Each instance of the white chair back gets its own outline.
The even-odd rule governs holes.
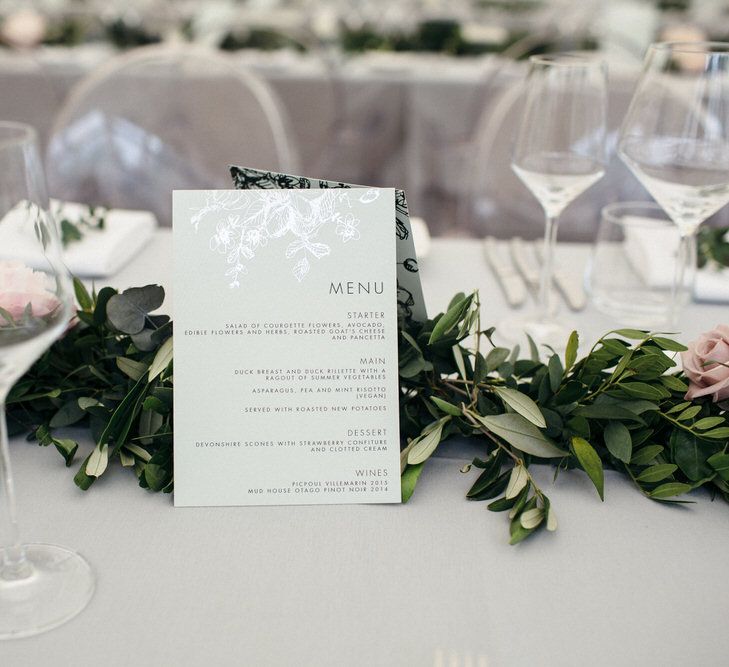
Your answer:
[[[162,225],[171,225],[171,193],[172,189],[232,188],[227,165],[242,164],[279,171],[298,171],[298,158],[286,115],[267,84],[241,67],[234,67],[224,55],[188,45],[162,45],[138,49],[113,59],[76,85],[54,123],[47,153],[47,170],[50,193],[57,198],[113,207],[138,208],[154,211]]]

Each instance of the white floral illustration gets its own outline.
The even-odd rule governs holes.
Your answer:
[[[337,235],[341,236],[343,242],[345,243],[351,240],[358,240],[360,237],[360,233],[357,227],[360,221],[356,219],[351,214],[347,214],[344,219],[340,219],[337,223],[336,232]]]
[[[257,253],[273,240],[291,237],[284,251],[287,258],[295,261],[292,267],[293,275],[300,283],[311,270],[311,259],[320,260],[332,252],[331,246],[318,237],[326,226],[333,226],[335,234],[345,243],[360,240],[359,219],[351,212],[342,213],[342,209],[351,209],[353,193],[345,189],[322,189],[297,192],[283,190],[247,191],[210,191],[205,193],[205,205],[193,210],[191,222],[197,231],[208,216],[218,220],[208,242],[211,251],[224,255],[229,266],[225,273],[230,280],[230,288],[240,287],[240,278],[248,273],[247,264],[255,259]],[[376,200],[380,193],[376,188],[361,194],[356,201],[366,204]]]

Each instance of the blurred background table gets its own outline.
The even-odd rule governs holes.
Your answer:
[[[518,96],[526,71],[526,63],[493,56],[457,59],[433,54],[373,53],[352,57],[343,62],[331,62],[310,54],[241,52],[219,56],[234,69],[252,73],[270,88],[291,131],[287,140],[299,158],[292,164],[281,164],[265,153],[240,151],[233,161],[250,166],[285,170],[310,176],[375,186],[405,187],[412,213],[425,218],[433,235],[482,236],[486,233],[502,237],[518,235],[531,239],[542,234],[541,208],[510,170],[511,139],[518,116]],[[5,92],[0,101],[0,118],[28,122],[37,128],[44,147],[48,142],[55,120],[62,114],[74,88],[108,63],[114,53],[107,47],[96,45],[69,49],[51,48],[23,54],[0,51],[0,84]],[[602,206],[610,202],[649,198],[620,160],[613,158],[605,178],[569,207],[562,218],[560,238],[570,241],[592,241]],[[638,68],[622,66],[611,72],[610,91],[610,148],[631,95]],[[203,124],[182,116],[176,134],[186,133],[200,160],[209,164],[218,158],[222,188],[227,157],[217,156],[218,146],[205,142]],[[152,129],[160,123],[154,118],[163,111],[141,101],[150,90],[141,82],[138,87],[139,103]],[[208,99],[211,93],[204,80],[191,78],[182,84],[190,96]],[[78,193],[54,185],[51,177],[51,194],[61,199],[73,199]],[[115,206],[139,207],[138,201],[114,200]],[[241,113],[241,132],[245,131],[245,119]],[[162,224],[169,225],[169,219],[160,215]]]

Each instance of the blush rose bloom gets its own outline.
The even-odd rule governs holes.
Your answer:
[[[704,396],[712,395],[713,401],[718,402],[729,398],[729,325],[718,325],[712,330],[703,334],[696,340],[688,344],[688,350],[681,353],[684,372],[689,380],[689,389],[685,395],[685,400],[691,400]]]
[[[35,271],[19,261],[0,261],[0,307],[6,311],[16,320],[21,318],[29,303],[34,317],[43,317],[48,315],[58,308],[60,302],[54,292],[54,281],[43,272]],[[0,317],[0,326],[6,323]]]

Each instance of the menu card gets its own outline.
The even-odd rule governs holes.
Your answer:
[[[395,192],[391,189],[355,188],[314,190],[176,191],[173,197],[175,320],[175,506],[364,503],[400,502],[396,255],[394,234]]]

